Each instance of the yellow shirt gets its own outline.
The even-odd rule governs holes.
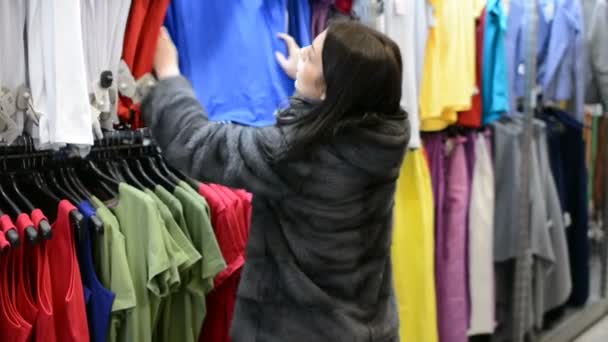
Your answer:
[[[426,131],[436,131],[441,130],[452,124],[456,123],[459,111],[465,111],[471,108],[473,94],[475,90],[475,19],[479,14],[480,0],[431,0],[434,10],[434,26],[430,29],[426,53],[420,100],[421,114],[421,130]]]
[[[400,320],[400,341],[405,342],[438,342],[434,265],[434,225],[433,198],[431,180],[427,163],[423,150],[419,149],[408,153],[402,165],[396,193],[394,213],[394,226],[392,254],[395,288],[398,304]]]

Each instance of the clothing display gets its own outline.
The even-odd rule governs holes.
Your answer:
[[[42,179],[40,185],[31,184],[27,178],[10,180],[23,192],[12,200],[22,204],[23,198],[44,208],[32,210],[31,215],[22,212],[15,216],[2,213],[10,199],[4,191],[0,197],[0,241],[4,252],[0,256],[0,266],[3,290],[0,294],[0,335],[23,341],[174,341],[199,341],[207,336],[217,341],[228,341],[241,270],[245,259],[245,245],[248,240],[252,197],[250,193],[213,184],[188,184],[185,178],[176,183],[152,184],[139,188],[139,184],[116,183],[116,198],[107,198],[107,189],[99,188],[100,180],[81,182],[82,171],[76,172],[69,181],[63,175],[65,170],[50,170],[68,190],[53,187],[52,178]],[[45,213],[55,220],[50,235],[33,240],[32,233],[43,234],[43,221],[48,222]],[[141,150],[129,158],[152,158]],[[94,146],[92,162],[102,164]],[[81,199],[77,208],[71,204],[75,199]],[[105,152],[118,156],[120,149]],[[207,205],[206,197],[214,205],[213,210]],[[105,196],[103,200],[88,192]],[[70,199],[55,202],[65,195]],[[203,322],[209,322],[207,329],[203,329]],[[206,301],[213,310],[207,311]]]
[[[461,342],[485,340],[514,342],[520,326],[530,341],[596,303],[602,296],[592,278],[597,264],[605,272],[606,194],[608,151],[608,11],[607,0],[536,0],[536,13],[527,13],[527,0],[232,0],[228,1],[162,0],[0,1],[0,341],[204,342],[285,341]],[[318,103],[302,98],[276,59],[276,53],[289,54],[280,33],[289,33],[302,48],[337,21],[351,21],[353,36],[365,25],[388,36],[399,48],[402,75],[399,113],[368,126],[338,130],[308,155],[292,161],[275,158],[291,150],[292,126],[281,123],[306,116]],[[176,45],[181,76],[157,79],[154,72],[156,45],[163,25]],[[536,63],[534,89],[527,81],[529,63]],[[536,46],[528,46],[528,36],[535,27]]]

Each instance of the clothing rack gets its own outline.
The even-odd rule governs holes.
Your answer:
[[[104,133],[104,138],[96,140],[89,153],[90,156],[95,156],[100,153],[119,152],[145,151],[158,150],[157,146],[152,139],[149,129],[145,128],[132,131],[112,131]],[[57,151],[50,150],[40,151],[35,150],[33,140],[30,136],[21,136],[12,145],[0,145],[0,161],[19,160],[26,158],[55,159],[71,157],[69,149]]]

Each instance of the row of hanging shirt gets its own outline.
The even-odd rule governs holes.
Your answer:
[[[361,21],[386,33],[399,44],[403,55],[404,67],[402,106],[408,111],[413,131],[438,131],[455,124],[476,128],[517,112],[517,99],[526,95],[524,87],[525,71],[523,30],[525,25],[524,2],[520,0],[468,0],[464,1],[444,0],[429,1],[423,0],[354,0],[352,12],[360,17]],[[608,9],[604,0],[538,0],[538,18],[537,76],[538,90],[545,100],[556,102],[570,100],[570,112],[577,120],[583,121],[583,103],[602,103],[608,107],[608,76],[606,63],[608,52]],[[414,134],[409,146],[415,148],[420,146],[419,136]]]
[[[5,206],[22,206],[26,202],[28,207],[0,213],[0,339],[4,341],[200,341],[229,341],[229,331],[241,270],[245,260],[245,249],[251,216],[251,194],[213,184],[200,184],[173,174],[155,154],[132,155],[126,159],[117,154],[109,158],[94,152],[89,164],[105,171],[105,176],[98,176],[88,168],[83,168],[68,160],[43,165],[44,174],[34,167],[19,171],[2,169],[0,209],[7,210]],[[12,182],[13,194],[4,190]],[[45,238],[33,238],[38,231]]]
[[[39,149],[57,149],[74,144],[81,152],[86,152],[96,138],[102,138],[102,129],[111,129],[118,123],[117,110],[121,97],[124,101],[139,102],[143,90],[152,85],[153,78],[146,74],[152,70],[152,57],[149,52],[154,46],[141,47],[148,53],[149,67],[135,79],[131,71],[138,64],[131,60],[127,63],[121,60],[124,39],[132,1],[126,0],[95,1],[91,0],[57,1],[28,0],[15,2],[7,1],[0,4],[0,64],[0,138],[3,143],[10,143],[25,132],[34,138]],[[155,41],[160,27],[160,21],[156,26],[156,30],[146,27],[148,20],[145,11],[141,21],[130,26],[131,31],[144,32],[141,39],[130,40],[136,49],[140,41]],[[164,18],[164,10],[154,10]]]

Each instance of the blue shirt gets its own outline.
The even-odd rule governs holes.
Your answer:
[[[288,22],[288,30],[290,35],[298,42],[299,46],[305,46],[310,45],[312,41],[311,22],[311,10],[309,1],[293,0],[287,0]]]
[[[286,53],[286,45],[277,37],[277,33],[286,31],[287,20],[286,16],[287,0],[276,0],[272,1],[256,0],[207,1],[193,0],[173,0],[170,5],[165,23],[178,48],[182,73],[191,81],[198,98],[206,108],[210,119],[220,121],[229,121],[247,125],[258,126],[272,125],[275,121],[274,112],[278,105],[293,94],[295,84],[283,71],[274,56],[275,51]]]
[[[549,101],[556,101],[571,100],[573,105],[573,114],[577,119],[582,120],[584,107],[584,65],[585,61],[582,8],[578,0],[538,0],[538,41],[536,54],[537,58],[537,84],[541,86],[543,99]],[[515,109],[516,98],[524,96],[525,88],[525,51],[523,35],[525,31],[524,0],[512,0],[510,4],[507,38],[508,69],[511,97],[511,109]]]
[[[505,48],[505,38],[507,26],[507,17],[504,11],[500,0],[489,0],[486,7],[486,25],[484,34],[483,53],[482,82],[483,124],[489,124],[498,119],[505,113],[509,111],[508,82],[507,73],[507,60]]]
[[[115,295],[104,287],[98,279],[95,270],[92,253],[92,244],[91,235],[95,234],[90,223],[91,217],[95,215],[95,209],[88,201],[84,201],[78,206],[79,210],[85,217],[87,224],[87,228],[83,239],[77,241],[78,260],[85,292],[87,292],[88,298],[85,297],[87,309],[87,317],[90,337],[92,342],[106,342],[110,325],[110,318]]]

